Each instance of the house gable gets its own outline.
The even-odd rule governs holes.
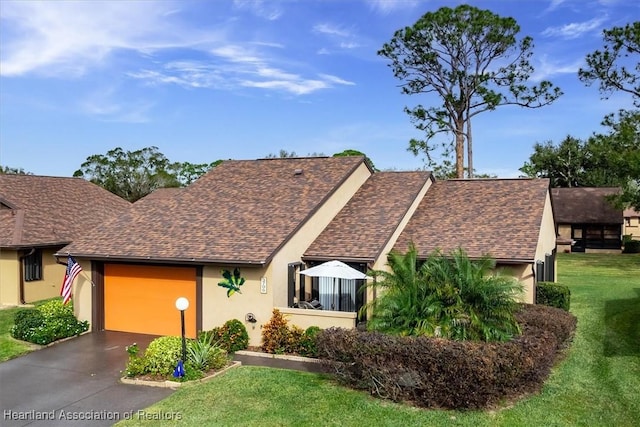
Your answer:
[[[547,198],[549,181],[545,179],[476,179],[439,181],[432,185],[415,213],[396,242],[394,250],[405,253],[411,243],[415,245],[421,258],[425,258],[433,251],[439,249],[446,253],[461,247],[473,258],[481,257],[487,254],[500,261],[507,262],[530,262],[535,260],[544,208]]]

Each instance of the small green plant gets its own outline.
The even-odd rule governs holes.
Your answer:
[[[197,370],[204,371],[208,369],[211,357],[211,353],[216,349],[212,342],[214,337],[211,335],[202,334],[197,340],[190,340],[190,341],[187,347],[187,358],[189,363]]]
[[[130,355],[125,369],[125,373],[126,377],[132,378],[138,376],[146,374],[147,372],[146,362],[144,358],[136,355]]]
[[[305,330],[300,340],[298,353],[302,356],[311,357],[318,357],[317,340],[317,335],[321,332],[321,328],[315,326],[311,326]]]
[[[134,343],[130,345],[125,347],[125,351],[126,350],[130,357],[133,356],[137,356],[139,349],[137,343]]]

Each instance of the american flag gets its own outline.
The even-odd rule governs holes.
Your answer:
[[[61,290],[61,295],[63,298],[63,304],[65,304],[71,299],[72,289],[72,285],[74,281],[77,276],[82,270],[81,266],[77,263],[73,257],[69,255],[68,258],[67,267],[64,278]]]

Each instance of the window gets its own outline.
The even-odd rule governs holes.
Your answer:
[[[42,279],[42,252],[39,250],[35,250],[32,254],[27,256],[23,259],[24,265],[24,281],[34,281]]]

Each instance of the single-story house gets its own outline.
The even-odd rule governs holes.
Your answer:
[[[619,253],[621,249],[621,243],[623,220],[623,210],[614,208],[608,201],[606,197],[619,193],[620,189],[611,187],[574,187],[570,188],[553,188],[551,193],[554,207],[556,226],[558,238],[558,251],[567,252],[600,252]]]
[[[57,263],[54,254],[77,238],[97,228],[108,217],[129,207],[130,203],[100,187],[83,179],[24,175],[0,174],[0,305],[18,305],[58,296],[65,271],[65,266]]]
[[[297,326],[333,326],[354,327],[357,311],[372,295],[357,292],[364,282],[356,280],[330,282],[300,274],[304,269],[329,260],[340,260],[361,271],[386,268],[386,258],[391,249],[406,251],[408,240],[414,240],[424,255],[433,247],[464,246],[473,257],[488,252],[510,267],[527,288],[526,302],[533,302],[536,266],[546,261],[549,280],[556,234],[547,180],[492,180],[435,182],[429,172],[372,172],[362,157],[298,158],[225,161],[188,187],[172,193],[142,198],[123,213],[106,221],[97,232],[82,236],[60,251],[60,256],[70,252],[91,275],[77,278],[74,287],[76,315],[91,322],[92,328],[163,335],[180,334],[180,315],[174,304],[178,297],[186,297],[191,303],[185,311],[186,335],[194,337],[198,331],[210,329],[234,318],[245,322],[252,345],[260,345],[262,325],[270,319],[273,308],[279,308]],[[320,300],[323,310],[295,309],[296,301]],[[419,233],[421,227],[432,229],[431,236]]]
[[[640,213],[632,208],[628,208],[623,211],[623,235],[630,235],[635,240],[640,240]]]

